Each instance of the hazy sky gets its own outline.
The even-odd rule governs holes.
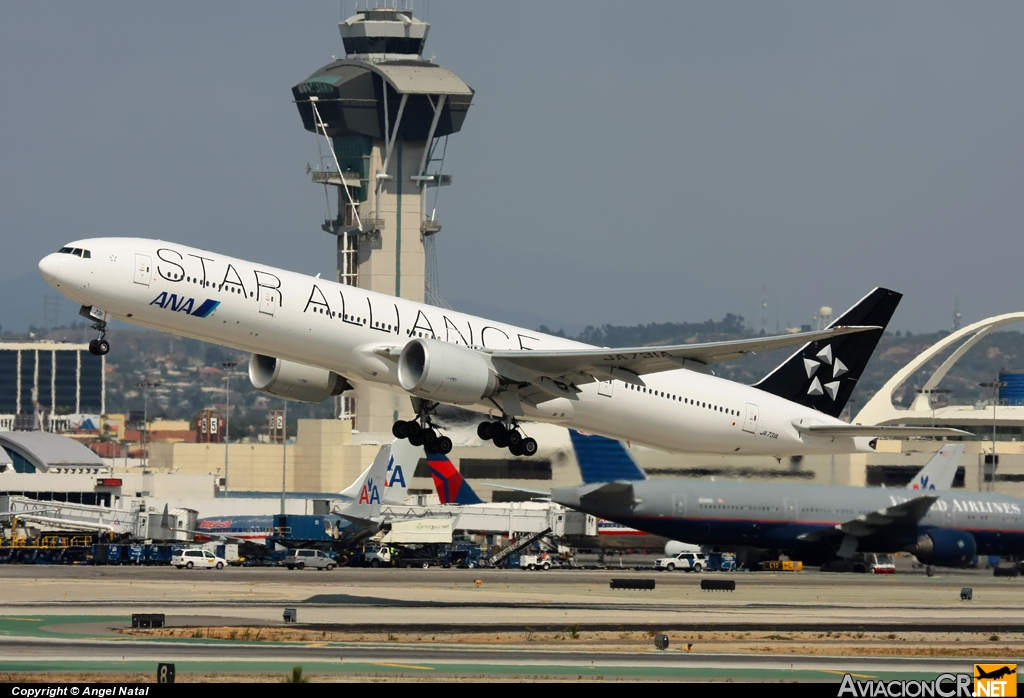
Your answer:
[[[450,140],[447,162],[456,182],[440,194],[441,290],[453,305],[484,304],[506,317],[564,326],[719,318],[728,311],[750,316],[767,284],[769,329],[774,332],[777,300],[782,325],[805,323],[822,303],[843,309],[878,284],[907,294],[892,327],[917,330],[947,329],[957,293],[965,321],[1024,308],[1021,280],[1024,161],[1024,7],[1023,3],[861,2],[855,3],[495,2],[432,0],[427,52],[477,90],[464,129]],[[137,235],[180,241],[308,273],[333,273],[333,239],[318,229],[324,217],[323,190],[310,183],[304,169],[317,159],[315,137],[302,129],[289,89],[343,50],[337,28],[341,2],[34,2],[4,3],[0,20],[0,285],[32,274],[38,259],[73,237]],[[0,324],[13,303],[42,311],[42,301],[29,296],[0,304]]]

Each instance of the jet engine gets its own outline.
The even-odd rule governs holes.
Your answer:
[[[923,564],[947,567],[965,567],[973,561],[977,551],[977,545],[974,537],[970,532],[948,529],[931,529],[919,536],[916,545],[910,550]]]
[[[299,402],[318,403],[352,388],[346,379],[332,371],[252,353],[248,369],[250,381],[254,388],[268,394]]]
[[[494,393],[499,385],[497,376],[484,357],[475,350],[436,340],[418,338],[407,342],[398,359],[398,376],[401,387],[413,395],[448,404],[474,404]]]

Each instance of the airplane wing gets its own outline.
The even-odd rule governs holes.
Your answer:
[[[885,437],[890,436],[920,436],[933,437],[944,436],[948,437],[961,436],[969,436],[968,432],[953,428],[905,426],[876,426],[853,424],[836,425],[828,424],[802,424],[797,421],[792,424],[799,432],[820,436],[844,437],[871,436]]]
[[[803,534],[799,538],[806,541],[816,541],[835,536],[848,535],[856,537],[865,537],[890,527],[903,527],[915,524],[923,518],[934,502],[938,499],[938,495],[923,495],[887,508],[861,515],[851,520],[830,528]]]
[[[495,368],[512,381],[539,382],[541,378],[575,384],[617,379],[639,385],[645,385],[638,376],[683,368],[702,370],[707,366],[725,361],[742,358],[754,353],[793,346],[853,333],[881,329],[873,326],[849,326],[796,334],[707,343],[655,347],[607,348],[580,350],[494,351],[489,353]]]

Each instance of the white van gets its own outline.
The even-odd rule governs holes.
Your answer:
[[[186,568],[191,569],[195,568],[218,569],[223,569],[227,564],[226,559],[215,556],[211,551],[200,549],[186,549],[176,552],[172,558],[171,564],[180,569]]]

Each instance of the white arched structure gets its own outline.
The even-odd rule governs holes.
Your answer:
[[[993,331],[1006,325],[1024,321],[1024,311],[995,316],[973,324],[949,335],[918,356],[892,377],[865,405],[854,419],[854,423],[868,425],[915,424],[947,424],[953,421],[961,423],[984,419],[991,423],[994,418],[972,407],[952,407],[932,410],[928,391],[935,389],[953,366],[979,341]],[[901,409],[894,406],[893,395],[907,380],[935,357],[961,341],[962,342],[928,379],[909,409]],[[1024,417],[1024,408],[1000,407],[1007,420],[1018,424]]]

